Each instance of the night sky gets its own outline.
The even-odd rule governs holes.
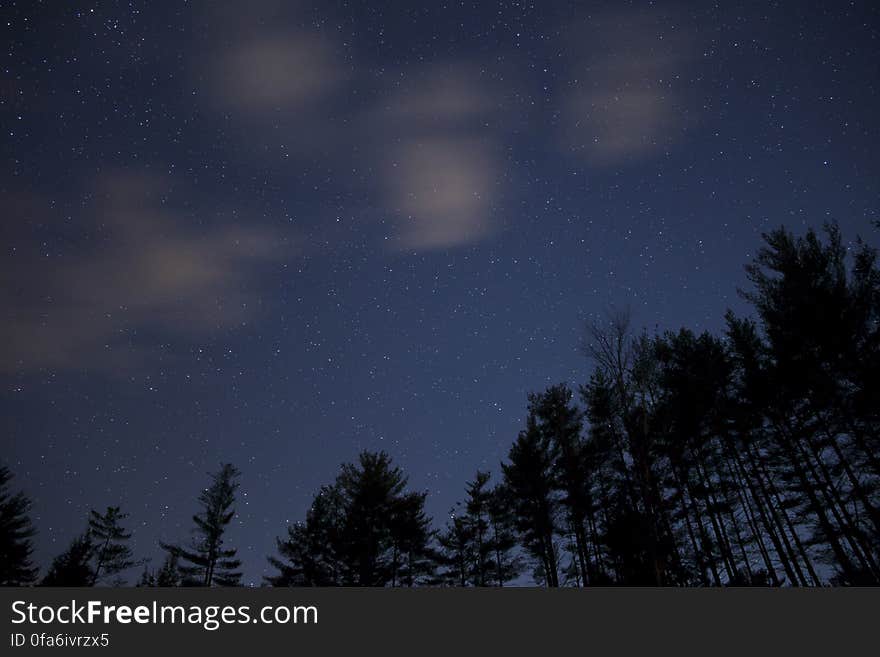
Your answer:
[[[736,289],[747,285],[743,268],[760,245],[760,233],[783,224],[798,233],[834,219],[847,237],[879,241],[870,223],[880,217],[880,12],[874,2],[709,3],[389,2],[12,2],[0,1],[3,59],[0,74],[0,307],[0,407],[3,459],[34,503],[36,559],[43,566],[84,528],[87,509],[119,504],[129,513],[136,555],[161,560],[156,541],[187,541],[197,494],[221,461],[233,461],[243,472],[233,540],[245,562],[245,581],[258,583],[286,523],[301,520],[314,492],[362,449],[386,450],[409,475],[412,488],[429,490],[428,509],[439,526],[477,468],[495,471],[525,420],[526,394],[556,382],[585,383],[591,368],[581,349],[585,320],[629,307],[636,327],[720,331],[725,309],[748,312]]]

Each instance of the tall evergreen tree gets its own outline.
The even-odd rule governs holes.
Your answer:
[[[538,420],[538,427],[553,447],[555,458],[553,465],[554,486],[560,493],[560,506],[564,513],[564,530],[574,539],[569,544],[574,559],[573,569],[577,574],[576,580],[586,584],[596,576],[594,564],[599,561],[597,527],[590,485],[592,474],[589,469],[588,451],[581,436],[583,414],[572,402],[572,393],[565,384],[549,387],[544,393],[529,395],[529,408]]]
[[[31,563],[32,545],[31,540],[35,532],[28,514],[31,502],[22,492],[12,493],[10,490],[11,472],[6,466],[0,466],[0,586],[21,586],[31,584],[36,580],[37,568]]]
[[[518,578],[523,570],[523,561],[517,550],[518,543],[515,522],[512,510],[512,502],[511,497],[503,484],[497,484],[490,492],[487,502],[489,522],[489,543],[491,547],[491,585],[501,587],[509,582]]]
[[[488,486],[490,478],[490,473],[483,471],[477,471],[473,480],[466,485],[466,498],[465,502],[466,520],[470,526],[473,536],[474,547],[473,552],[474,558],[472,579],[475,586],[485,587],[492,584],[492,564],[493,548],[490,530],[490,503],[492,491]]]
[[[522,569],[521,559],[515,552],[518,540],[508,492],[503,486],[489,487],[490,473],[478,470],[473,480],[466,485],[466,499],[450,511],[450,517],[444,530],[437,536],[441,550],[436,560],[442,568],[440,582],[454,586],[502,586],[519,575]]]
[[[390,519],[391,557],[390,561],[391,575],[390,586],[413,586],[431,578],[434,569],[435,555],[428,545],[433,534],[429,520],[424,511],[426,492],[407,492],[393,502]]]
[[[281,558],[270,556],[268,561],[279,571],[277,575],[266,577],[266,581],[273,586],[338,586],[343,584],[343,576],[341,558],[337,551],[341,545],[341,533],[344,523],[345,511],[339,489],[334,485],[323,486],[315,497],[304,522],[288,526],[287,538],[277,540],[277,548]]]
[[[81,587],[92,586],[94,579],[94,573],[91,564],[94,553],[94,546],[88,532],[74,538],[67,550],[55,557],[46,575],[41,582],[41,586]]]
[[[547,587],[559,587],[558,551],[555,538],[557,523],[558,498],[554,490],[554,477],[553,468],[556,456],[553,444],[540,429],[534,413],[530,413],[527,419],[527,428],[521,432],[511,448],[508,457],[510,463],[502,464],[505,488],[511,494],[512,512],[525,549],[534,558]]]
[[[391,464],[390,457],[383,452],[378,454],[364,451],[357,464],[343,464],[337,483],[345,507],[344,524],[340,533],[341,541],[340,552],[346,572],[345,577],[348,582],[361,586],[381,586],[390,581],[393,570],[389,552],[392,545],[391,526],[395,503],[404,493],[407,481],[401,470]]]
[[[151,588],[157,586],[155,573],[150,570],[148,564],[144,563],[144,568],[140,576],[136,585],[137,588]]]
[[[305,522],[288,528],[288,538],[277,541],[280,558],[270,557],[269,562],[278,569],[279,574],[265,578],[268,583],[281,586],[314,585],[381,586],[413,585],[430,578],[432,556],[429,546],[431,538],[430,521],[424,514],[425,494],[406,491],[407,478],[386,453],[363,451],[356,463],[344,463],[335,482],[322,488],[307,514]]]
[[[155,576],[155,584],[159,587],[179,587],[182,583],[182,578],[179,567],[179,558],[176,554],[168,553],[165,558],[162,565],[157,572]]]
[[[189,586],[234,586],[240,584],[241,574],[238,570],[242,562],[236,558],[236,549],[225,547],[225,534],[234,514],[235,493],[238,487],[239,471],[230,464],[222,464],[219,470],[211,475],[211,484],[199,495],[200,512],[193,516],[194,528],[194,537],[189,548],[164,543],[160,544],[169,554],[186,564],[179,564],[182,583]]]
[[[89,533],[94,546],[93,586],[104,577],[115,575],[128,569],[135,565],[130,548],[127,543],[131,536],[130,532],[125,531],[121,524],[128,514],[122,513],[120,507],[107,507],[106,512],[102,514],[94,510],[90,510],[89,525]]]
[[[463,514],[458,514],[454,509],[450,511],[450,517],[444,530],[437,537],[441,550],[438,556],[438,561],[442,568],[440,575],[440,581],[447,585],[465,587],[472,583],[471,576],[475,560],[474,549],[474,534],[472,526]]]
[[[865,400],[877,401],[875,364],[880,363],[877,319],[878,279],[875,252],[862,243],[856,245],[852,275],[847,275],[847,253],[836,225],[825,225],[826,242],[812,230],[800,239],[782,228],[765,235],[766,244],[747,270],[754,289],[744,296],[755,305],[765,339],[764,378],[772,383],[760,401],[768,454],[779,463],[781,480],[790,497],[800,501],[797,520],[814,528],[809,543],[821,546],[839,572],[840,580],[855,583],[880,583],[880,507],[877,495],[880,470],[876,404]],[[795,530],[792,540],[799,540]]]

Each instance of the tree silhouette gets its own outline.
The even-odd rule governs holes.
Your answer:
[[[447,585],[464,587],[472,584],[471,577],[475,561],[473,527],[464,516],[452,509],[446,527],[437,537],[441,549],[437,560],[442,569],[439,581]]]
[[[598,533],[590,483],[592,478],[591,465],[587,448],[581,436],[583,413],[571,403],[572,393],[565,384],[549,387],[544,393],[529,395],[529,408],[538,420],[538,428],[552,446],[555,459],[553,463],[554,486],[560,493],[559,504],[564,513],[564,528],[573,539],[570,546],[574,559],[571,569],[577,582],[587,583],[596,577],[594,565],[600,562]]]
[[[92,585],[96,584],[101,578],[117,574],[134,566],[131,549],[126,543],[132,534],[123,529],[121,522],[129,516],[118,507],[108,507],[103,515],[91,509],[89,520],[89,534],[94,545],[94,564]]]
[[[66,551],[55,557],[46,575],[41,582],[42,586],[82,587],[91,586],[94,581],[94,573],[91,565],[91,561],[94,554],[94,546],[88,532],[75,537]]]
[[[502,465],[505,488],[511,495],[511,508],[515,523],[527,552],[534,558],[547,587],[559,587],[558,553],[555,537],[558,500],[554,490],[554,475],[553,470],[556,454],[552,443],[538,425],[534,413],[529,413],[526,429],[520,432],[508,455],[509,463]]]
[[[502,481],[493,487],[490,472],[477,471],[441,531],[435,533],[425,512],[426,492],[407,491],[407,478],[386,453],[363,451],[355,462],[343,464],[335,481],[319,489],[302,522],[290,525],[269,562],[278,572],[265,580],[274,586],[502,586],[519,578],[530,560],[535,580],[549,587],[602,585],[763,586],[880,585],[880,274],[875,251],[859,239],[847,247],[836,225],[826,225],[823,237],[812,229],[800,238],[781,228],[764,235],[764,244],[746,269],[751,288],[740,293],[754,307],[754,316],[739,317],[728,311],[722,335],[688,330],[633,334],[626,312],[589,326],[586,350],[593,367],[576,400],[566,383],[527,395],[526,422],[501,465]],[[238,471],[224,464],[201,495],[191,548],[162,544],[168,555],[158,571],[143,570],[141,586],[232,585],[241,581],[234,550],[224,546],[225,532],[233,517]],[[119,507],[109,507],[103,515],[92,510],[87,531],[56,557],[42,584],[88,586],[133,565]],[[29,559],[33,530],[27,517],[28,499],[9,492],[10,471],[0,468],[0,581],[7,585],[30,584],[37,574]]]
[[[430,578],[434,571],[435,554],[428,546],[433,533],[430,527],[430,520],[424,512],[426,492],[410,492],[402,495],[393,501],[389,521],[391,546],[392,553],[390,562],[391,574],[390,586],[413,586]]]
[[[161,587],[176,587],[181,585],[182,581],[182,576],[180,572],[178,555],[172,553],[166,555],[162,565],[156,574],[155,579],[156,586]]]
[[[487,501],[489,520],[489,544],[491,548],[491,584],[502,587],[507,583],[518,578],[523,570],[523,560],[516,550],[518,541],[510,496],[503,484],[498,484],[490,492]]]
[[[22,492],[12,493],[9,488],[12,475],[8,468],[0,465],[0,586],[19,586],[31,584],[35,581],[38,570],[31,562],[32,546],[31,538],[36,534],[28,514],[31,502]]]
[[[343,585],[352,586],[410,586],[431,579],[433,561],[429,543],[431,539],[430,521],[424,514],[425,493],[406,492],[407,479],[386,453],[363,451],[356,463],[343,464],[335,482],[322,488],[307,513],[305,522],[289,527],[287,539],[277,541],[280,558],[270,557],[269,561],[280,573],[266,578],[267,583],[278,586]]]
[[[754,402],[763,406],[763,450],[769,458],[763,461],[776,466],[783,497],[791,498],[797,524],[811,528],[808,544],[822,546],[821,557],[830,560],[838,572],[838,580],[853,583],[880,583],[880,518],[877,495],[880,465],[878,461],[877,366],[880,362],[880,340],[878,336],[878,275],[875,252],[860,241],[855,246],[851,276],[846,272],[846,249],[836,225],[825,225],[826,244],[811,230],[800,239],[782,228],[764,236],[766,244],[747,268],[754,290],[743,294],[756,308],[766,341],[758,347],[760,373],[770,385],[746,390]]]
[[[502,586],[519,575],[522,569],[521,559],[514,552],[517,543],[517,539],[507,493],[503,486],[489,487],[490,473],[485,471],[477,471],[473,480],[466,485],[466,501],[450,511],[450,517],[444,530],[437,537],[441,549],[436,562],[442,567],[440,582],[457,586]]]
[[[343,504],[344,512],[340,538],[339,551],[344,571],[344,581],[361,586],[383,586],[390,580],[393,568],[389,555],[392,545],[391,521],[395,505],[403,494],[406,484],[406,479],[398,467],[392,467],[390,459],[385,453],[372,453],[364,451],[361,455],[357,464],[344,464],[336,481]]]
[[[492,563],[493,549],[491,533],[490,504],[492,491],[487,487],[491,476],[489,472],[478,471],[473,480],[466,485],[466,499],[465,503],[466,519],[472,530],[474,545],[474,559],[472,580],[475,586],[489,586],[492,582]]]
[[[240,583],[241,573],[237,570],[242,563],[235,557],[237,549],[224,547],[224,536],[228,526],[235,514],[233,506],[238,485],[239,471],[230,464],[222,464],[219,470],[211,475],[211,485],[198,496],[201,512],[193,516],[194,536],[190,548],[164,543],[160,546],[168,552],[169,557],[185,564],[177,564],[181,583],[186,586],[233,586]]]
[[[146,563],[135,587],[142,588],[149,588],[157,586],[155,574],[149,568],[148,564]]]

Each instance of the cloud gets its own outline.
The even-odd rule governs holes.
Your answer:
[[[168,188],[164,180],[131,174],[103,178],[96,196],[101,199],[93,223],[78,227],[78,234],[91,236],[67,247],[62,255],[40,252],[20,236],[13,256],[5,260],[0,298],[7,313],[0,331],[4,369],[18,371],[54,368],[117,370],[137,366],[170,338],[198,338],[217,330],[233,327],[253,318],[256,310],[247,289],[256,279],[260,266],[281,258],[283,242],[271,229],[241,221],[216,221],[208,227],[194,228],[192,218],[164,207],[162,190]],[[18,217],[24,221],[28,213],[19,203]],[[33,201],[28,207],[39,208],[42,204]]]
[[[424,250],[471,244],[491,234],[495,228],[490,216],[492,183],[496,168],[497,130],[488,126],[496,104],[482,70],[473,59],[407,66],[378,72],[357,67],[344,58],[341,37],[330,29],[309,27],[302,17],[310,12],[302,5],[260,1],[252,14],[240,18],[234,5],[208,6],[203,19],[211,24],[213,36],[192,65],[195,80],[207,80],[216,112],[224,117],[224,133],[236,141],[238,163],[265,168],[266,154],[284,148],[284,160],[273,167],[273,175],[300,178],[298,167],[312,171],[318,161],[331,171],[343,160],[347,168],[364,172],[359,191],[374,209],[375,232],[386,238],[388,226],[379,222],[391,218],[391,249]],[[334,224],[327,222],[313,231],[328,233],[327,242],[334,240]],[[307,221],[318,223],[326,208],[313,208]]]
[[[491,95],[476,69],[464,64],[450,64],[429,69],[385,99],[369,116],[370,123],[391,147],[376,149],[383,157],[385,206],[395,214],[395,248],[407,250],[426,250],[452,247],[474,243],[491,234],[495,228],[491,215],[491,196],[496,167],[497,133],[489,127],[492,117]]]
[[[447,131],[456,127],[463,121],[485,120],[492,109],[491,98],[485,81],[481,80],[479,71],[473,66],[460,62],[443,66],[434,66],[415,74],[410,70],[409,76],[403,75],[404,82],[398,90],[383,102],[386,120],[406,123],[408,128],[426,131],[432,130]]]
[[[498,103],[485,71],[493,64],[475,58],[374,69],[359,67],[343,55],[353,44],[331,28],[306,20],[313,12],[304,3],[260,2],[242,17],[235,4],[207,5],[202,19],[212,26],[209,39],[190,64],[194,87],[208,89],[216,115],[223,117],[225,137],[235,143],[237,165],[267,169],[267,158],[284,153],[268,165],[271,176],[295,187],[303,177],[302,172],[317,169],[359,171],[357,179],[341,183],[362,199],[358,211],[373,223],[375,235],[393,250],[428,250],[471,244],[491,235],[496,227],[491,217],[491,201],[500,140],[496,118]],[[327,214],[326,207],[313,207],[304,220],[314,223],[311,233],[325,233],[325,243],[336,239],[334,223],[320,219]]]
[[[245,12],[239,2],[218,0],[193,7],[195,19],[201,26],[202,38],[190,54],[194,87],[201,89],[204,81],[217,102],[215,108],[228,116],[229,110],[239,111],[239,118],[258,119],[269,113],[286,112],[313,112],[346,78],[344,63],[337,55],[338,45],[332,30],[322,29],[307,19],[319,5],[299,0],[249,0]]]
[[[267,34],[243,40],[220,54],[212,70],[213,88],[219,99],[231,107],[253,113],[260,113],[278,110],[314,110],[339,84],[344,78],[343,70],[337,61],[330,43],[324,37],[305,31],[292,31],[275,34]]]
[[[666,143],[675,121],[674,110],[666,97],[648,89],[618,89],[607,87],[576,95],[569,100],[566,110],[570,122],[563,137],[565,144],[572,150],[581,154],[592,163],[604,166],[618,165],[646,157]]]
[[[492,229],[488,204],[492,168],[491,157],[486,146],[475,140],[433,137],[424,140],[411,140],[397,150],[397,155],[387,176],[393,207],[402,217],[397,223],[400,248],[418,250],[450,247],[475,242],[486,236]]]
[[[619,166],[643,160],[674,142],[684,120],[681,74],[691,60],[691,44],[678,32],[667,27],[677,22],[656,12],[626,10],[589,16],[573,24],[568,33],[570,85],[563,102],[560,142],[565,150],[577,153],[596,166]]]

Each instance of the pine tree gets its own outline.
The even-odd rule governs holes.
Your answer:
[[[95,547],[87,531],[73,540],[67,550],[54,559],[48,572],[41,582],[41,586],[85,587],[92,586],[94,579],[94,572],[91,565]]]
[[[234,505],[239,471],[230,464],[222,464],[219,470],[211,476],[211,485],[198,496],[201,512],[193,516],[194,527],[194,538],[190,548],[162,543],[162,547],[172,556],[188,564],[178,566],[181,575],[182,583],[189,586],[234,586],[240,584],[241,574],[238,570],[242,562],[235,557],[237,549],[224,547],[226,530],[235,514]]]
[[[493,548],[490,530],[490,501],[492,490],[487,486],[490,479],[490,473],[478,470],[473,480],[467,484],[465,505],[466,521],[470,525],[473,536],[473,552],[474,558],[472,579],[474,585],[482,587],[492,585],[492,562]]]
[[[880,583],[880,505],[877,495],[880,470],[876,404],[864,400],[877,401],[875,365],[880,364],[877,317],[880,273],[875,268],[876,254],[863,243],[856,244],[853,272],[848,278],[846,268],[847,251],[836,225],[825,225],[826,243],[812,230],[800,239],[782,228],[764,236],[766,244],[747,268],[754,290],[743,294],[757,309],[766,343],[766,377],[773,385],[765,397],[764,418],[773,454],[781,465],[783,481],[792,496],[802,501],[798,514],[815,529],[809,543],[825,546],[841,579],[852,583]]]
[[[314,500],[304,522],[288,527],[288,538],[277,541],[280,558],[270,557],[269,561],[280,573],[266,578],[267,583],[279,586],[337,585],[358,586],[414,585],[430,578],[432,566],[430,519],[424,513],[425,493],[406,491],[407,478],[386,453],[363,451],[356,462],[343,464],[335,482],[322,488]]]
[[[489,489],[490,473],[478,470],[473,480],[466,485],[466,500],[451,509],[449,519],[445,528],[437,537],[440,548],[436,560],[441,569],[439,582],[454,586],[502,586],[519,575],[522,570],[522,561],[516,553],[517,539],[508,490],[501,485]]]
[[[93,578],[92,585],[96,584],[101,578],[114,575],[133,567],[135,563],[132,559],[132,552],[126,541],[131,537],[131,533],[124,530],[120,523],[129,515],[121,512],[120,507],[107,507],[106,513],[101,514],[91,509],[89,520],[89,533],[95,547],[94,554],[95,564],[93,570]]]
[[[12,494],[8,487],[13,476],[7,467],[0,465],[0,586],[20,586],[32,584],[37,577],[37,568],[31,563],[32,545],[31,540],[35,532],[28,515],[30,500],[21,492]]]
[[[475,560],[473,527],[463,514],[458,514],[452,509],[445,529],[438,535],[437,539],[440,546],[438,561],[441,567],[440,582],[452,586],[465,587],[472,583],[470,578],[473,571],[473,565]]]
[[[158,587],[177,587],[182,585],[182,578],[179,567],[179,557],[173,553],[169,553],[164,560],[162,565],[155,576],[155,585]]]
[[[345,506],[344,524],[340,533],[341,543],[339,552],[346,570],[345,578],[347,582],[360,586],[384,586],[391,578],[391,520],[396,500],[403,494],[407,480],[400,469],[392,465],[389,456],[383,452],[373,453],[364,451],[360,456],[357,464],[343,464],[337,483]]]
[[[611,459],[620,473],[619,490],[605,491],[613,501],[605,505],[606,534],[615,524],[615,535],[626,535],[645,544],[631,551],[632,555],[646,553],[653,575],[653,585],[673,584],[671,574],[678,557],[668,506],[663,494],[662,455],[658,454],[658,439],[662,433],[655,416],[659,372],[652,342],[645,333],[635,338],[630,337],[628,315],[615,315],[607,327],[593,325],[590,329],[590,342],[587,349],[596,367],[590,386],[585,391],[588,403],[588,414],[599,421],[602,438],[611,438]],[[600,443],[588,449],[610,447]]]
[[[157,586],[155,573],[151,572],[146,562],[144,568],[136,585],[139,588],[149,588]]]
[[[519,577],[523,570],[523,564],[522,559],[516,550],[518,544],[514,518],[512,513],[510,496],[502,483],[490,490],[487,502],[489,521],[489,532],[491,551],[491,585],[502,587],[507,583]]]
[[[337,486],[323,486],[315,497],[304,522],[288,526],[287,539],[277,539],[277,547],[281,558],[269,557],[269,563],[280,572],[276,575],[266,577],[266,582],[273,586],[338,586],[343,584],[342,565],[337,551],[340,545],[344,516],[343,501]]]
[[[557,546],[555,540],[558,499],[554,491],[553,465],[556,457],[552,444],[539,428],[534,413],[529,413],[526,429],[520,432],[508,455],[509,463],[501,465],[504,475],[505,489],[511,494],[511,509],[525,549],[535,559],[542,577],[548,587],[559,587]]]
[[[391,574],[390,586],[412,586],[430,579],[434,569],[434,555],[428,547],[433,533],[430,528],[430,520],[424,512],[426,493],[420,492],[410,492],[402,495],[393,502],[390,519],[391,558],[390,562]]]
[[[592,375],[589,383],[580,389],[581,397],[585,405],[588,430],[584,449],[590,475],[589,484],[596,508],[596,540],[598,544],[598,559],[596,580],[606,583],[614,581],[621,582],[620,554],[609,554],[607,536],[612,523],[612,517],[617,515],[621,507],[635,507],[635,494],[624,439],[625,430],[622,425],[617,388],[604,370],[598,368]]]
[[[538,420],[539,429],[553,446],[555,458],[553,465],[554,487],[561,493],[560,504],[565,513],[565,529],[574,537],[569,546],[575,560],[574,569],[578,574],[577,579],[586,584],[595,577],[594,560],[598,561],[598,540],[594,508],[590,488],[591,474],[589,470],[588,452],[581,436],[582,422],[582,412],[571,403],[572,393],[565,384],[549,387],[544,393],[529,395],[529,408]]]

